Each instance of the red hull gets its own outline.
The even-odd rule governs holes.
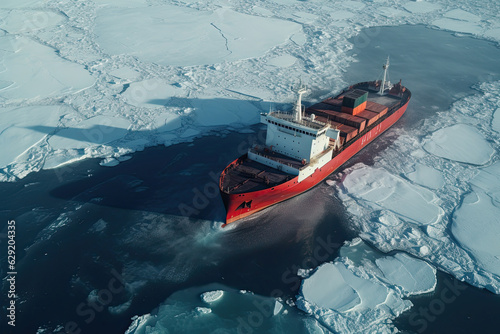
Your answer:
[[[277,186],[271,188],[258,191],[236,194],[228,194],[222,191],[221,193],[227,212],[225,225],[248,216],[256,212],[264,209],[272,205],[298,195],[310,189],[323,180],[378,136],[393,125],[405,113],[409,100],[402,107],[389,116],[382,122],[351,144],[329,162],[321,168],[317,169],[313,174],[298,184],[298,177]],[[241,208],[242,201],[251,202],[251,208]],[[236,163],[239,159],[235,159],[222,173],[221,180],[230,166]]]

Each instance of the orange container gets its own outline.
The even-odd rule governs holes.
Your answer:
[[[367,110],[365,110],[356,115],[367,120],[367,122],[366,126],[370,126],[380,118],[380,114]]]
[[[342,112],[347,113],[352,115],[356,115],[360,112],[366,109],[366,101],[354,108],[349,107],[345,106],[342,106],[341,109]]]

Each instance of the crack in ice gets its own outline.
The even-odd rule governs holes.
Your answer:
[[[210,23],[214,28],[218,30],[221,35],[224,39],[225,41],[225,45],[226,49],[229,53],[228,55],[232,54],[232,51],[229,49],[228,44],[228,40],[225,36],[221,29],[219,28],[212,22],[213,23]]]

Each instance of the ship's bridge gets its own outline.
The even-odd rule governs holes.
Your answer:
[[[331,129],[329,125],[314,119],[314,116],[310,117],[303,117],[297,121],[293,114],[281,112],[271,112],[270,114],[261,114],[261,122],[267,125],[266,147],[273,151],[301,161],[308,162],[329,147],[330,139],[338,140],[338,135],[336,130]]]

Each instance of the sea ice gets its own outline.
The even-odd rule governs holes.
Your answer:
[[[347,195],[356,200],[363,200],[364,204],[375,209],[391,210],[401,218],[423,225],[434,224],[440,219],[443,214],[442,209],[437,205],[438,199],[432,192],[424,188],[412,185],[403,179],[391,174],[384,169],[362,168],[360,164],[357,169],[348,174],[342,183]]]
[[[49,145],[54,149],[72,149],[85,148],[90,146],[106,144],[113,141],[121,138],[125,136],[131,123],[126,119],[119,117],[101,115],[84,120],[74,127],[63,129],[54,133],[48,140]]]
[[[500,133],[500,108],[496,109],[492,123],[492,129]]]
[[[405,9],[415,14],[419,14],[432,12],[441,9],[441,5],[435,3],[431,3],[426,1],[420,1],[416,2],[409,2],[403,5]]]
[[[493,201],[500,203],[500,162],[498,161],[493,164],[487,167],[481,168],[478,174],[474,176],[474,178],[470,180],[470,183],[476,187],[481,189],[485,193],[492,198]]]
[[[4,148],[0,157],[0,167],[4,167],[12,163],[19,156],[50,134],[46,132],[33,131],[30,127],[54,127],[58,124],[60,117],[67,113],[73,112],[69,107],[57,105],[50,105],[48,106],[36,106],[22,107],[0,108],[0,146]]]
[[[340,250],[341,258],[332,263],[325,263],[316,269],[312,275],[303,280],[299,296],[297,298],[297,306],[304,311],[315,316],[318,322],[333,332],[392,332],[394,329],[390,321],[412,306],[410,301],[402,299],[406,296],[424,293],[433,290],[436,284],[436,270],[424,261],[399,253],[394,256],[383,256],[371,251],[367,245],[358,238],[351,242],[347,242]]]
[[[16,10],[4,12],[0,9],[0,19],[2,22],[2,28],[11,34],[17,34],[35,31],[47,28],[55,25],[61,22],[65,18],[61,15],[48,11],[28,10],[30,11],[22,10]],[[3,1],[2,6],[3,8]]]
[[[424,143],[423,148],[428,152],[447,159],[473,164],[480,165],[486,164],[494,153],[494,150],[481,134],[473,126],[466,124],[457,124],[439,130],[433,133]]]
[[[500,294],[498,234],[498,216],[500,208],[500,164],[494,155],[499,148],[498,133],[494,130],[496,111],[499,107],[500,82],[482,83],[478,88],[481,92],[464,98],[454,103],[448,111],[438,113],[421,129],[416,129],[399,136],[390,149],[380,153],[374,167],[358,165],[344,171],[346,177],[331,184],[337,188],[339,195],[352,215],[352,221],[362,237],[384,252],[403,250],[411,254],[425,259],[430,263],[461,280]],[[433,205],[438,205],[440,214],[445,219],[438,219],[432,224],[423,224],[404,218],[381,200],[392,191],[387,189],[400,182],[405,184],[418,193],[431,204],[428,208],[422,205],[418,211],[419,215],[426,211],[433,210]],[[402,174],[410,180],[428,188],[421,188],[406,181],[404,177],[396,176]],[[432,134],[421,140],[421,135],[430,132]],[[381,170],[387,171],[380,178]],[[489,164],[493,156],[494,162]]]
[[[21,8],[31,6],[39,5],[44,2],[46,2],[43,0],[2,0],[1,8]]]
[[[179,6],[166,5],[162,6],[135,8],[121,8],[105,7],[98,10],[97,14],[95,31],[97,42],[107,52],[114,55],[129,54],[136,56],[146,61],[166,65],[183,66],[209,64],[256,57],[261,56],[272,47],[286,42],[290,36],[301,31],[301,26],[293,22],[271,18],[258,17],[240,13],[227,8],[223,8],[212,11],[201,11]]]
[[[312,326],[315,322],[318,329],[323,328],[314,319],[296,315],[297,311],[292,307],[271,297],[266,297],[249,293],[242,293],[238,290],[215,284],[203,287],[194,287],[173,293],[161,304],[150,314],[132,317],[132,322],[126,334],[172,333],[215,333],[228,331],[236,333],[258,333],[262,332],[279,333],[295,333],[305,332],[305,328]],[[210,302],[210,308],[199,299],[193,297],[201,292],[208,289],[225,297],[217,300],[217,303]]]
[[[500,28],[494,28],[496,29],[491,29],[487,30],[484,34],[485,37],[491,38],[497,41],[499,41],[500,39]]]
[[[402,287],[407,294],[417,294],[426,293],[434,290],[436,283],[436,269],[432,267],[425,262],[409,256],[403,253],[399,253],[395,255],[377,259],[376,263],[383,273],[384,277],[394,284]]]
[[[444,179],[442,173],[431,167],[418,163],[415,166],[415,171],[407,175],[409,179],[418,184],[426,187],[432,189],[437,189],[441,188],[444,184]]]
[[[279,67],[289,67],[293,65],[297,60],[298,59],[293,56],[289,55],[282,55],[271,59],[267,62],[270,66],[271,65]]]
[[[476,22],[481,20],[482,19],[478,16],[468,12],[461,9],[456,9],[449,11],[443,15],[446,17],[463,21],[467,21]]]
[[[184,96],[186,95],[185,91],[171,84],[168,84],[158,79],[149,79],[147,80],[130,83],[129,87],[122,94],[125,102],[138,107],[163,107],[163,105],[167,103],[170,98],[176,96]]]
[[[56,55],[54,49],[40,44],[26,37],[8,35],[0,37],[0,53],[3,59],[2,67],[3,69],[0,73],[0,100],[12,100],[36,98],[41,98],[71,94],[87,88],[93,85],[95,80],[83,66],[66,60]],[[35,59],[32,55],[36,55]]]
[[[304,280],[301,289],[301,294],[305,296],[308,302],[312,303],[321,308],[329,308],[341,311],[346,311],[361,303],[360,297],[354,289],[344,279],[340,270],[346,269],[342,264],[325,263],[316,269],[312,276]]]
[[[472,253],[474,257],[481,265],[486,270],[496,275],[500,276],[500,244],[499,240],[500,232],[500,202],[494,200],[481,190],[478,190],[467,195],[454,215],[451,229],[454,236],[463,247]]]
[[[211,291],[205,292],[199,296],[205,302],[210,304],[220,299],[223,295],[223,291],[221,290],[214,290],[216,291]]]
[[[431,23],[441,29],[459,32],[463,33],[476,34],[480,34],[482,30],[480,26],[472,22],[455,20],[457,19],[442,18],[434,21]]]

